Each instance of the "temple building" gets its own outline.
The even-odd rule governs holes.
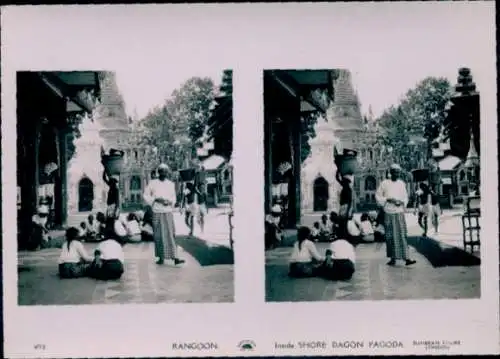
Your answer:
[[[338,193],[340,188],[335,178],[336,168],[334,161],[335,152],[341,153],[345,149],[355,150],[358,154],[358,170],[354,177],[354,187],[357,211],[376,209],[375,193],[380,182],[386,178],[389,166],[398,155],[379,142],[381,132],[369,108],[369,116],[363,116],[358,96],[354,88],[350,70],[278,70],[264,72],[265,140],[265,174],[266,178],[265,209],[267,213],[274,203],[281,203],[284,208],[287,225],[292,228],[299,223],[310,225],[322,214],[338,210]],[[408,145],[415,147],[415,169],[423,166],[426,152],[416,143]],[[412,183],[408,182],[408,190],[412,190]],[[314,123],[310,132],[309,123]],[[303,141],[306,134],[307,143]]]
[[[141,145],[137,140],[137,133],[132,120],[125,111],[125,104],[117,86],[114,72],[106,72],[101,81],[101,102],[95,109],[93,114],[94,122],[84,121],[80,126],[80,137],[75,140],[75,154],[70,162],[68,170],[68,207],[71,214],[78,217],[82,214],[94,213],[105,209],[107,192],[108,188],[102,179],[103,167],[101,163],[101,148],[107,151],[112,148],[124,151],[124,169],[120,177],[120,190],[122,209],[135,209],[143,207],[142,192],[151,177],[151,173],[157,164],[154,150]]]

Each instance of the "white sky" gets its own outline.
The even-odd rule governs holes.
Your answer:
[[[423,66],[413,71],[397,73],[392,74],[391,72],[385,73],[372,72],[368,71],[362,72],[353,72],[353,85],[358,94],[361,105],[361,110],[363,114],[367,114],[371,104],[373,115],[376,117],[382,114],[383,111],[392,105],[397,105],[409,89],[414,88],[420,81],[429,76],[440,77],[444,77],[448,79],[453,87],[456,84],[458,75],[458,66],[454,63],[444,63],[440,61],[434,64],[427,66]],[[471,69],[472,75],[474,79],[474,69]]]
[[[157,65],[143,66],[139,68],[134,68],[133,64],[128,66],[123,66],[116,71],[117,84],[124,99],[128,115],[133,116],[136,109],[139,119],[143,118],[154,106],[162,105],[168,97],[169,98],[174,90],[180,88],[185,81],[194,76],[201,77],[210,77],[218,88],[222,78],[223,69],[204,69],[198,70],[191,68],[175,68],[167,67],[163,62]]]

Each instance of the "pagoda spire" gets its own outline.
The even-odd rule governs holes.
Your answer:
[[[373,111],[372,106],[373,105],[369,105],[368,112],[368,119],[369,121],[373,121],[374,119]]]
[[[116,74],[113,72],[106,72],[101,81],[101,101],[98,109],[103,127],[108,128],[127,128],[129,124],[129,118],[126,113],[124,100],[119,90],[116,78]]]
[[[338,71],[338,76],[334,84],[334,90],[335,88],[334,97],[334,105],[349,105],[358,104],[358,98],[353,86],[352,81],[352,76],[349,70],[342,69]]]

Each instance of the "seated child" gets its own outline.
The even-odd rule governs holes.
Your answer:
[[[78,238],[81,240],[85,240],[87,237],[87,226],[86,222],[81,222],[80,225],[81,226],[77,229],[79,230],[78,234]]]
[[[330,248],[325,251],[325,258],[321,272],[323,277],[332,280],[347,280],[351,279],[355,271],[355,250],[353,245],[349,241],[342,239],[336,239],[331,243]]]
[[[322,241],[326,242],[330,240],[331,232],[332,227],[328,220],[327,214],[323,214],[321,218],[321,222],[319,224],[320,232],[320,236],[319,240]]]
[[[82,243],[78,240],[79,234],[79,228],[71,227],[66,230],[66,240],[62,247],[59,259],[59,274],[60,278],[74,278],[83,277],[87,275],[89,264],[92,260],[92,257],[88,255]]]
[[[98,234],[99,228],[99,223],[95,220],[93,215],[91,214],[90,214],[87,219],[86,228],[87,229],[86,238],[88,240],[96,240]]]
[[[311,231],[311,240],[315,241],[313,242],[318,242],[320,238],[321,233],[320,228],[320,223],[318,222],[314,222],[313,227]]]
[[[374,230],[371,222],[370,221],[369,216],[367,213],[363,213],[361,217],[361,221],[359,225],[361,234],[361,240],[364,242],[374,242]]]

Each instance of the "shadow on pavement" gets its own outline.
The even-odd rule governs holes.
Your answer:
[[[201,266],[220,265],[234,265],[234,253],[230,248],[219,245],[208,245],[206,241],[200,239],[195,237],[185,236],[178,236],[176,239],[177,244],[197,260]]]
[[[477,266],[481,264],[481,259],[457,247],[447,246],[432,238],[416,236],[417,237],[408,237],[408,244],[412,246],[430,262],[433,267],[458,266]]]

